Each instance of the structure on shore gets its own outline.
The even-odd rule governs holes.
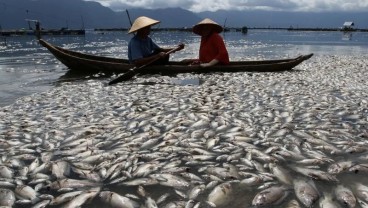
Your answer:
[[[353,26],[354,28],[354,22],[350,21],[346,22],[343,24],[342,30],[345,31],[353,31],[354,30]]]
[[[23,29],[6,30],[2,30],[0,26],[0,36],[19,36],[30,35],[34,36],[53,35],[85,35],[85,29],[70,29],[66,27],[64,27],[60,29],[49,29],[47,30],[43,28],[41,28],[40,23],[38,20],[34,20],[26,19],[28,23],[29,28],[28,29],[22,28]],[[32,28],[31,23],[35,23],[35,29]]]
[[[85,35],[85,30],[83,29],[75,29],[77,30],[65,28],[60,28],[62,29],[51,29],[49,30],[41,29],[40,32],[41,35]],[[36,34],[35,30],[21,29],[19,30],[4,30],[0,31],[0,35],[3,36],[15,36],[32,35],[36,35]]]

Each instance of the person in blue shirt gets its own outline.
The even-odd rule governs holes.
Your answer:
[[[128,57],[130,62],[138,67],[157,59],[159,59],[152,64],[165,64],[169,61],[169,57],[166,53],[174,48],[162,48],[157,45],[149,36],[151,30],[151,26],[152,26],[157,24],[161,22],[144,16],[141,16],[136,19],[132,25],[128,33],[136,33],[129,43],[128,48]],[[179,50],[182,50],[184,48],[184,44],[180,43],[179,46]]]

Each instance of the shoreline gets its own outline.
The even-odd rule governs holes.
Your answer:
[[[234,32],[240,32],[245,29],[250,30],[277,30],[298,31],[332,31],[351,32],[368,32],[368,29],[351,29],[331,28],[299,28],[287,27],[289,28],[281,27],[225,27],[224,31],[227,32],[231,31]],[[190,28],[152,28],[152,31],[177,31],[190,32],[193,30]],[[128,28],[95,28],[94,31],[127,31],[130,29]]]
[[[223,32],[240,32],[246,34],[250,30],[275,30],[298,31],[313,31],[317,32],[321,31],[330,32],[341,32],[345,33],[360,32],[368,32],[368,29],[353,29],[329,28],[296,28],[288,27],[290,28],[278,27],[226,27]],[[57,30],[51,29],[53,30],[41,30],[41,35],[44,36],[84,36],[87,30],[91,30],[97,32],[127,32],[130,28],[97,28],[93,29],[77,29]],[[13,29],[11,30],[0,30],[0,37],[7,38],[5,37],[26,36],[35,36],[36,32],[33,30]],[[152,28],[152,31],[158,31],[179,32],[192,32],[192,28]]]

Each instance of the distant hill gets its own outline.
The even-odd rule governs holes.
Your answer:
[[[96,2],[77,0],[6,0],[0,0],[0,24],[3,29],[11,29],[28,28],[28,24],[24,19],[33,19],[41,21],[41,26],[48,29],[58,29],[62,27],[67,27],[73,29],[79,29],[83,27],[92,29],[97,28],[129,28],[130,26],[129,20],[126,12],[115,12],[109,8],[103,6],[99,3]],[[144,15],[151,17],[161,21],[160,27],[190,27],[195,23],[200,21],[200,17],[189,11],[179,8],[168,8],[166,9],[149,10],[147,9],[132,9],[128,11],[133,22],[136,17]]]
[[[231,27],[240,27],[244,26],[251,27],[309,27],[332,28],[341,27],[345,21],[353,21],[357,28],[368,28],[368,13],[359,13],[337,12],[332,13],[283,12],[261,11],[224,11],[195,13],[179,8],[168,8],[155,10],[143,9],[129,9],[129,13],[133,22],[136,17],[144,15],[151,17],[161,21],[160,28],[171,27],[191,27],[207,16],[222,25],[226,22],[226,26]],[[126,11],[119,12],[115,12],[109,8],[103,6],[99,3],[95,2],[79,0],[0,0],[0,25],[2,29],[12,29],[29,28],[25,19],[33,19],[40,20],[42,28],[51,29],[59,29],[62,27],[67,27],[73,29],[79,29],[83,27],[88,29],[101,28],[129,28],[130,25]]]
[[[102,6],[98,3],[94,2],[87,2],[80,0],[35,0],[14,0],[8,1],[0,0],[0,3],[4,3],[4,8],[0,8],[0,23],[3,29],[11,28],[12,29],[25,28],[29,27],[25,19],[35,19],[41,21],[41,26],[50,29],[58,29],[62,27],[77,28],[82,28],[84,23],[86,28],[98,26],[105,26],[108,22],[108,26],[115,26],[119,24],[117,21],[117,14],[110,9]]]
[[[146,16],[156,19],[161,21],[160,25],[161,29],[163,27],[169,28],[186,27],[191,27],[195,24],[202,20],[201,19],[198,15],[187,10],[186,10],[179,8],[167,8],[165,9],[158,9],[154,10],[144,9],[129,9],[129,13],[132,21],[136,18],[143,15]],[[119,12],[122,18],[127,18],[127,16],[126,12]]]

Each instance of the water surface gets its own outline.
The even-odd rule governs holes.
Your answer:
[[[313,53],[316,55],[362,55],[367,53],[368,43],[368,33],[355,32],[353,33],[331,32],[311,32],[276,30],[250,30],[245,35],[239,32],[231,32],[223,33],[224,39],[228,49],[231,60],[251,60],[289,58],[302,54]],[[6,37],[6,42],[1,39],[0,50],[0,106],[8,105],[14,102],[17,98],[34,93],[42,92],[53,87],[60,77],[64,75],[68,69],[56,59],[31,36],[20,36],[18,37]],[[123,32],[107,32],[101,33],[88,30],[85,36],[45,36],[43,38],[53,44],[73,50],[97,55],[123,58],[127,57],[127,49],[128,41],[132,36]],[[185,50],[176,53],[171,56],[171,60],[179,60],[187,58],[193,58],[197,56],[200,38],[196,35],[188,32],[155,32],[150,36],[160,45],[164,47],[172,47],[181,42],[186,44]]]

